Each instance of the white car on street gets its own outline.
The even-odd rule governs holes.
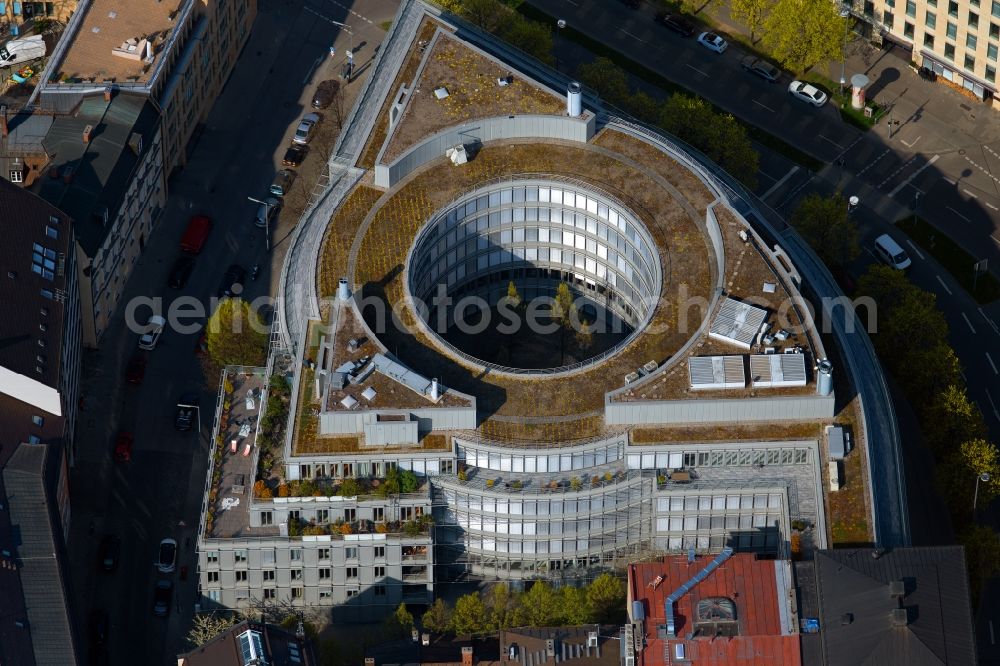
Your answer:
[[[697,41],[705,47],[719,54],[721,54],[727,49],[728,45],[727,41],[720,36],[710,32],[703,32],[698,36]]]
[[[162,573],[170,573],[174,571],[176,562],[177,550],[177,541],[171,538],[165,538],[160,542],[157,555],[156,568]]]
[[[813,85],[806,82],[795,80],[789,85],[788,92],[798,99],[819,108],[824,105],[828,98],[827,94]]]
[[[146,332],[141,335],[139,341],[139,348],[145,350],[154,350],[162,334],[166,321],[162,316],[157,315],[153,315],[149,320],[145,328]]]
[[[315,113],[308,113],[302,120],[298,126],[292,140],[296,144],[307,144],[311,138],[312,131],[320,119],[319,115]]]

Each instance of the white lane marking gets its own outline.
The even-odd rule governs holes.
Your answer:
[[[630,33],[626,30],[622,28],[618,29],[624,34],[637,41],[641,43],[645,43],[645,40],[643,40],[637,36],[634,35]]]
[[[775,111],[769,107],[760,102],[756,100],[752,100],[752,102],[772,113],[775,113]]]
[[[825,140],[839,148],[842,148],[841,144],[821,134],[818,137]]]
[[[977,333],[976,329],[973,326],[967,315],[963,312],[961,314],[962,317],[965,321],[973,334]]]
[[[995,644],[995,641],[993,624],[992,620],[989,620],[988,623],[989,632],[990,636],[990,640],[991,644]]]
[[[947,295],[952,295],[952,291],[950,289],[941,278],[940,276],[936,276],[937,281],[941,284],[942,288],[949,294]]]
[[[907,185],[918,175],[924,170],[936,162],[940,156],[936,154],[930,158],[930,160],[919,168],[912,174],[889,193],[889,197],[894,197],[901,189]]]
[[[941,178],[953,186],[956,185],[956,181],[946,177],[943,177]]]
[[[999,210],[998,207],[988,202],[985,202],[985,205],[994,211]]]
[[[901,140],[899,141],[908,147],[906,148],[912,148],[915,143],[919,141],[922,137],[922,136],[923,135],[919,136],[911,142],[906,142],[905,140]]]
[[[685,66],[695,71],[704,76],[708,77],[709,75],[701,70],[689,64],[685,63]]]
[[[987,359],[989,362],[995,374],[1000,374],[1000,371],[997,370],[997,368],[990,355],[988,351],[985,354]]]
[[[313,63],[308,70],[302,82],[303,84],[307,84],[311,78],[314,72],[324,59],[324,56],[319,56]]]
[[[999,422],[1000,420],[1000,411],[998,411],[995,403],[988,389],[984,389],[985,391],[993,413]]]
[[[881,188],[901,172],[908,167],[911,163],[917,159],[917,156],[913,156],[908,160],[896,169],[880,183],[879,182],[878,188]]]
[[[1000,327],[988,317],[981,307],[977,309],[983,318],[993,330],[996,334],[1000,335]]]
[[[1000,239],[998,239],[994,236],[996,235],[991,234],[990,238],[995,242],[998,244],[1000,244]]]
[[[781,186],[794,174],[801,168],[797,165],[795,165],[779,180],[761,196],[761,200],[766,200],[771,194]]]
[[[952,207],[948,206],[946,207],[964,220],[971,223],[971,219],[962,214],[958,211]]]
[[[963,192],[976,200],[979,196],[975,194],[967,189],[963,189]]]
[[[856,175],[860,176],[873,167],[887,154],[892,150],[888,148],[884,150],[884,152],[879,155],[860,171]]]
[[[924,260],[924,256],[917,247],[911,240],[907,239],[906,243],[907,242],[918,257],[922,260]]]

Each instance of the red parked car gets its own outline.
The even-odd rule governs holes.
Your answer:
[[[123,431],[118,433],[114,451],[114,455],[117,462],[130,462],[133,444],[133,434]]]

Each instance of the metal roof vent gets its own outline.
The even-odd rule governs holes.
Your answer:
[[[897,580],[889,582],[889,593],[891,598],[896,599],[902,599],[905,595],[905,583],[901,580]]]
[[[892,626],[900,627],[908,625],[908,611],[904,608],[900,608],[891,610],[891,622]]]

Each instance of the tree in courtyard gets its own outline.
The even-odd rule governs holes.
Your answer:
[[[529,590],[520,597],[518,612],[515,624],[519,626],[534,626],[538,627],[551,626],[559,626],[562,622],[562,606],[559,594],[551,585],[544,581],[536,581]]]
[[[230,365],[262,366],[265,362],[268,338],[268,330],[258,314],[251,308],[249,303],[239,298],[228,298],[222,300],[207,322],[206,329],[207,357],[218,368]]]
[[[514,282],[510,281],[507,288],[506,297],[506,302],[512,309],[518,309],[522,303],[522,299]]]
[[[765,45],[778,61],[794,72],[803,72],[820,63],[840,58],[843,38],[846,28],[846,19],[839,16],[839,5],[828,0],[777,0],[764,22],[763,40]]]
[[[579,329],[575,335],[576,346],[582,351],[585,351],[591,347],[593,343],[592,331],[589,323],[587,320],[583,320]]]
[[[573,296],[568,284],[560,281],[552,307],[552,317],[560,327],[559,335],[560,339],[560,365],[565,364],[566,331],[571,328],[578,319],[577,311]]]
[[[422,616],[421,621],[423,628],[430,632],[437,633],[445,633],[450,630],[452,622],[452,610],[445,600],[438,598],[435,601]]]
[[[620,622],[623,616],[626,596],[624,581],[608,573],[604,573],[599,576],[587,586],[586,592],[589,605],[593,614],[594,621],[600,623],[613,623]]]
[[[563,585],[559,591],[559,599],[561,607],[561,618],[566,625],[573,626],[588,623],[593,621],[590,605],[585,588],[569,585]]]
[[[772,4],[772,0],[730,0],[730,16],[735,20],[744,24],[750,31],[751,42],[755,42],[755,36],[757,32],[763,25],[767,15],[768,10]]]
[[[405,603],[401,603],[394,612],[383,621],[383,630],[387,638],[394,638],[398,639],[408,637],[414,625],[413,617],[406,607]]]
[[[462,635],[478,633],[487,629],[487,609],[478,592],[473,592],[459,598],[456,602],[451,619],[451,630],[458,635]]]
[[[790,220],[792,224],[828,266],[846,266],[860,254],[857,225],[848,215],[848,204],[838,193],[827,197],[814,193],[804,198],[792,213]]]

